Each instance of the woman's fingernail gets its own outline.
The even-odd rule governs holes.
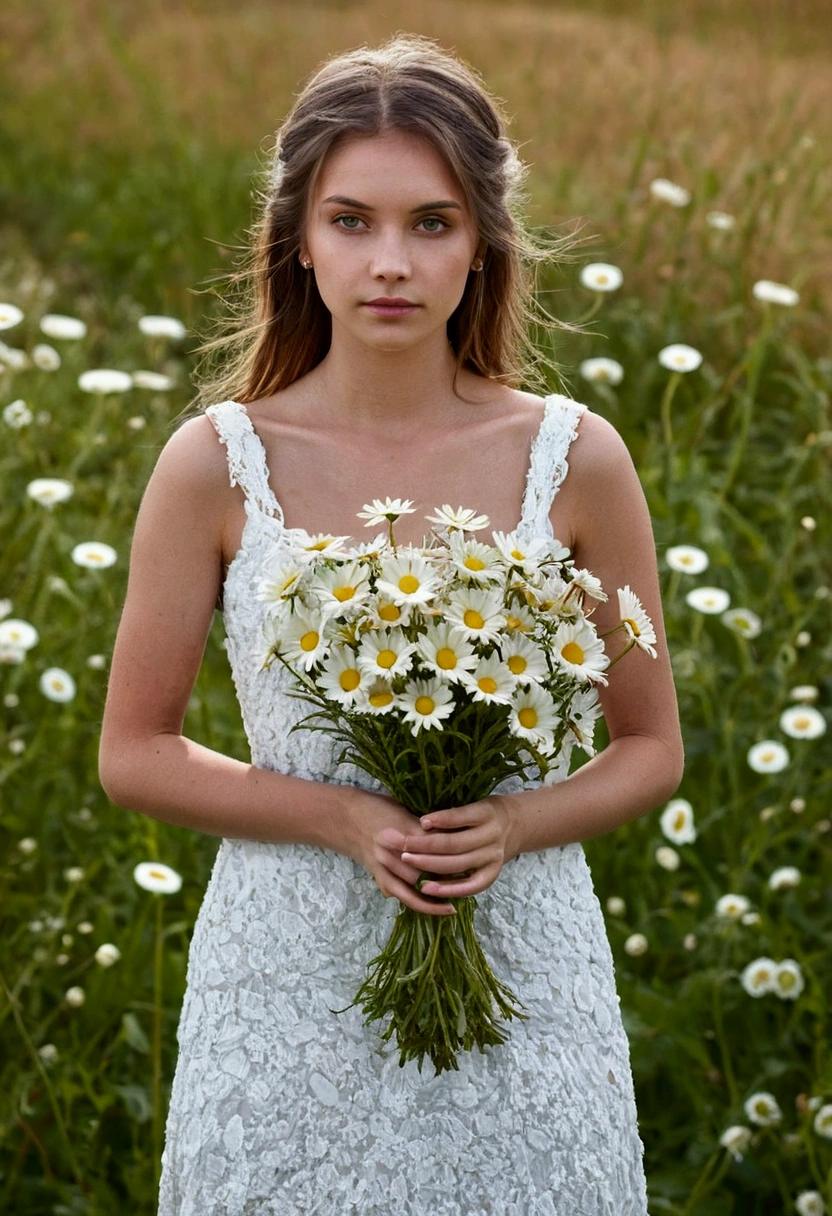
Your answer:
[[[428,819],[424,819],[420,820],[422,828],[429,829],[433,827],[432,822]]]

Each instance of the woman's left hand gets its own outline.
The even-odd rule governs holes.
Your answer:
[[[475,895],[486,889],[497,879],[504,864],[515,855],[511,850],[509,800],[496,794],[485,799],[462,807],[431,812],[420,820],[418,833],[387,841],[388,847],[401,848],[403,861],[423,872],[449,877],[440,879],[428,879],[420,883],[421,893],[446,899]]]

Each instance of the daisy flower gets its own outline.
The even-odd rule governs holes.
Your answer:
[[[0,645],[13,646],[27,652],[39,642],[39,635],[36,629],[27,621],[11,618],[0,621]]]
[[[324,661],[315,682],[327,696],[345,706],[351,706],[364,698],[369,681],[358,665],[355,654],[348,646],[333,647],[329,655]]]
[[[346,551],[346,557],[351,560],[357,560],[382,557],[389,549],[389,543],[385,534],[379,533],[373,540],[356,544]]]
[[[615,291],[620,287],[623,281],[623,274],[619,267],[611,264],[601,263],[592,263],[583,267],[579,275],[581,285],[593,291],[604,293]]]
[[[326,616],[336,616],[354,608],[366,600],[369,593],[368,572],[367,567],[353,562],[339,565],[334,569],[327,569],[319,571],[308,587],[309,594],[315,598]]]
[[[759,998],[775,990],[775,979],[777,964],[771,959],[767,957],[762,957],[754,960],[745,967],[740,976],[740,981],[745,991],[754,998]]]
[[[728,893],[718,899],[715,906],[716,916],[731,920],[739,920],[750,907],[750,901],[744,896],[732,893]]]
[[[425,605],[432,599],[438,591],[439,583],[436,573],[430,562],[416,549],[402,549],[398,554],[384,558],[381,563],[381,572],[376,584],[376,590],[399,605],[412,604]]]
[[[293,548],[299,551],[300,556],[307,555],[312,558],[319,554],[325,554],[329,556],[343,556],[343,546],[350,538],[346,536],[336,536],[329,533],[321,533],[311,534],[303,529],[298,528],[289,530]]]
[[[174,381],[170,376],[150,370],[138,370],[132,373],[132,379],[134,387],[160,392],[166,392],[174,387]]]
[[[280,555],[271,561],[267,570],[267,576],[259,585],[257,594],[259,599],[268,603],[283,603],[300,590],[303,583],[306,567],[290,557]]]
[[[363,711],[379,716],[391,711],[396,708],[398,703],[390,682],[382,677],[377,677],[366,685],[363,699],[360,706]]]
[[[508,565],[520,570],[528,576],[538,574],[540,562],[545,559],[550,542],[546,538],[538,537],[526,544],[520,541],[516,530],[510,533],[492,532],[493,540]]]
[[[404,709],[403,720],[412,724],[412,735],[417,735],[421,729],[442,729],[442,720],[446,718],[453,712],[454,702],[451,690],[438,679],[418,680],[410,680],[399,697],[399,705]]]
[[[694,823],[693,808],[688,800],[681,798],[675,798],[670,801],[664,809],[660,818],[660,824],[661,830],[665,837],[673,843],[691,843],[696,840],[697,833]]]
[[[113,943],[104,943],[95,952],[94,958],[97,963],[104,968],[108,968],[114,965],[121,957],[121,952]]]
[[[416,644],[408,642],[401,630],[395,628],[382,630],[365,635],[361,642],[357,660],[360,669],[369,677],[380,676],[389,679],[406,674],[412,666],[412,656],[416,649]]]
[[[700,548],[690,545],[677,545],[669,548],[664,556],[669,567],[674,570],[691,574],[697,574],[703,572],[709,566],[709,559],[706,552]]]
[[[32,362],[39,370],[52,371],[58,370],[61,365],[61,357],[58,351],[49,344],[39,343],[34,346],[32,350]]]
[[[278,646],[281,656],[289,662],[296,662],[307,672],[329,652],[329,640],[324,636],[325,618],[322,613],[303,607],[299,607],[281,622]]]
[[[761,1126],[771,1126],[777,1124],[782,1118],[782,1113],[773,1095],[766,1092],[759,1092],[750,1096],[744,1104],[744,1109],[750,1121]]]
[[[502,598],[499,593],[472,587],[460,589],[451,594],[445,614],[446,620],[466,638],[472,641],[493,642],[498,639],[505,622]]]
[[[505,619],[505,628],[508,633],[532,633],[535,627],[535,619],[529,608],[522,605],[513,605],[504,609]]]
[[[177,893],[182,887],[182,877],[173,869],[162,862],[141,862],[133,870],[134,881],[143,889],[154,893]]]
[[[725,231],[729,231],[734,229],[736,225],[736,219],[732,214],[716,210],[709,212],[706,216],[706,222],[708,226],[716,230]]]
[[[813,1127],[815,1132],[822,1137],[826,1139],[832,1139],[832,1104],[825,1104],[818,1109],[813,1122]]]
[[[760,617],[750,609],[744,608],[733,608],[723,613],[720,618],[724,624],[735,633],[748,639],[756,638],[762,630],[762,622]]]
[[[623,588],[618,590],[619,611],[628,635],[638,648],[642,649],[654,658],[658,656],[653,644],[657,639],[652,623],[635,593],[627,585]]]
[[[474,532],[482,530],[490,526],[490,519],[485,515],[476,515],[474,509],[459,507],[455,510],[448,504],[444,504],[441,508],[435,507],[435,515],[426,516],[427,520],[436,524],[450,533],[455,531]]]
[[[808,684],[795,686],[790,690],[788,695],[790,700],[804,703],[813,702],[818,699],[819,693],[817,686]]]
[[[382,500],[373,498],[372,503],[364,504],[363,510],[357,513],[357,517],[366,520],[365,527],[379,526],[384,523],[392,524],[403,515],[416,512],[411,499],[388,498]]]
[[[782,284],[767,280],[759,280],[752,286],[752,295],[761,302],[772,303],[788,307],[794,307],[799,301],[799,294],[794,289]]]
[[[17,399],[4,407],[2,414],[5,424],[13,429],[22,429],[32,423],[34,419],[34,415],[23,399]]]
[[[594,383],[603,383],[616,386],[624,379],[624,367],[618,362],[608,357],[595,357],[581,361],[579,368],[579,374],[588,381]]]
[[[823,735],[826,730],[826,722],[824,716],[814,707],[806,705],[788,707],[781,715],[779,721],[780,728],[789,736],[796,739],[814,739]]]
[[[177,318],[161,315],[146,315],[138,319],[138,327],[145,336],[156,337],[165,337],[175,340],[182,340],[186,335],[187,331],[185,325]]]
[[[576,587],[585,594],[598,601],[607,601],[608,597],[604,591],[600,580],[586,569],[575,569],[572,574],[572,580],[570,586]]]
[[[107,568],[115,564],[117,557],[116,550],[109,545],[99,542],[85,542],[75,546],[71,552],[71,558],[76,565],[91,569],[100,569]]]
[[[488,703],[509,704],[516,686],[516,681],[506,669],[505,665],[496,653],[480,660],[474,671],[463,673],[462,682],[471,693],[474,700]]]
[[[625,952],[632,957],[637,957],[646,953],[649,948],[649,942],[645,935],[641,933],[633,933],[625,941],[623,947]]]
[[[670,846],[661,846],[656,849],[655,856],[656,862],[662,868],[668,871],[674,871],[678,869],[681,861],[679,853]]]
[[[677,208],[687,207],[691,200],[691,194],[687,189],[665,178],[656,178],[649,184],[649,191],[652,197],[660,201],[664,201]]]
[[[24,314],[22,310],[12,304],[4,302],[0,304],[0,330],[11,328],[17,325],[23,320]]]
[[[689,606],[702,613],[708,615],[721,614],[730,606],[730,595],[721,588],[709,587],[697,587],[687,593],[685,600]]]
[[[83,989],[79,986],[72,986],[64,993],[64,998],[69,1007],[78,1008],[82,1007],[86,999],[86,995]]]
[[[45,335],[54,339],[75,340],[83,339],[87,332],[87,326],[85,322],[77,318],[60,314],[46,314],[41,319],[39,326],[41,330]]]
[[[798,886],[801,880],[801,873],[799,869],[793,866],[786,866],[776,869],[770,876],[768,882],[769,889],[775,891],[790,889]]]
[[[825,1216],[826,1209],[824,1201],[820,1192],[816,1191],[803,1191],[795,1198],[795,1210],[799,1216]]]
[[[417,644],[417,650],[420,657],[435,674],[446,681],[457,682],[477,667],[478,657],[470,643],[459,636],[459,632],[448,623],[443,623],[430,628]]]
[[[552,657],[558,665],[580,681],[591,681],[607,684],[606,678],[601,674],[609,665],[609,659],[605,652],[603,642],[597,636],[591,625],[585,621],[563,622],[557,629],[550,643]]]
[[[760,773],[778,773],[788,766],[790,758],[787,749],[777,741],[764,740],[751,747],[747,754],[747,762],[753,771]]]
[[[67,703],[73,700],[76,694],[76,683],[70,674],[61,668],[54,667],[43,671],[39,681],[39,688],[41,692],[48,700],[58,703]]]
[[[540,611],[552,615],[556,615],[563,611],[571,615],[573,604],[568,603],[570,588],[575,586],[575,583],[569,584],[557,574],[545,578],[535,589],[530,589]],[[577,604],[574,607],[577,612]]]
[[[554,732],[560,721],[551,697],[540,685],[532,684],[527,688],[516,688],[513,697],[508,722],[511,733],[527,740],[545,752],[554,748]]]
[[[738,1125],[731,1125],[721,1134],[719,1144],[729,1152],[736,1161],[742,1161],[743,1153],[750,1143],[753,1135],[752,1130],[746,1126]]]
[[[578,746],[590,757],[595,754],[594,741],[594,728],[602,713],[597,690],[594,686],[590,685],[581,688],[574,694],[565,715],[571,732]]]
[[[21,371],[26,369],[29,364],[29,359],[26,353],[18,348],[11,347],[0,341],[0,369],[4,365],[13,371]]]
[[[548,675],[548,668],[544,651],[534,642],[520,631],[500,642],[500,655],[503,663],[515,685],[540,682]]]
[[[504,571],[499,550],[473,539],[466,540],[458,530],[450,535],[450,558],[462,575],[472,581],[480,583],[502,580]]]
[[[782,999],[787,1000],[796,1000],[806,986],[800,965],[793,959],[786,959],[778,963],[774,972],[772,991]]]
[[[26,490],[27,496],[39,503],[48,507],[68,500],[74,492],[73,483],[67,480],[54,478],[38,478],[28,483]]]
[[[83,391],[103,395],[128,391],[133,387],[133,382],[130,374],[116,369],[91,369],[81,374],[78,379],[78,385]]]
[[[391,597],[377,594],[371,599],[366,607],[369,618],[376,628],[383,628],[395,625],[402,626],[408,624],[413,610],[412,605],[398,605]]]
[[[658,355],[658,360],[663,367],[673,372],[686,373],[697,369],[702,364],[702,353],[687,344],[675,343],[662,348]]]

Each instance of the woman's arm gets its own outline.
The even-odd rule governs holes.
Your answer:
[[[413,885],[419,874],[379,839],[384,831],[419,830],[409,814],[391,800],[349,786],[303,780],[234,760],[184,737],[181,730],[223,580],[223,532],[229,510],[240,511],[238,492],[230,489],[224,451],[208,417],[187,421],[166,444],[144,495],[133,539],[127,595],[114,650],[100,746],[99,769],[103,788],[114,802],[162,820],[220,836],[319,845],[354,857],[369,870],[385,895],[395,895],[419,910],[438,910],[421,899]]]
[[[599,577],[610,598],[596,608],[593,618],[600,634],[619,624],[617,589],[629,583],[651,617],[657,634],[657,659],[633,648],[608,674],[609,685],[599,691],[611,741],[608,747],[564,782],[516,794],[495,796],[465,808],[431,813],[427,822],[436,829],[426,842],[408,837],[402,841],[403,857],[421,869],[450,874],[471,871],[469,879],[424,884],[425,893],[449,897],[478,893],[494,881],[504,863],[517,854],[589,839],[608,832],[668,799],[678,786],[683,771],[683,750],[675,695],[662,618],[654,544],[646,502],[629,454],[617,432],[600,417],[587,413],[581,421],[579,436],[570,451],[570,469],[558,502],[559,518],[573,521],[575,563]],[[624,647],[621,633],[606,641],[611,658]]]

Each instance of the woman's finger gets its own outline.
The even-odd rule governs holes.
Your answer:
[[[416,868],[419,872],[426,871],[447,874],[454,874],[479,869],[486,865],[495,862],[494,850],[477,849],[458,854],[403,854],[402,859],[405,863]]]

